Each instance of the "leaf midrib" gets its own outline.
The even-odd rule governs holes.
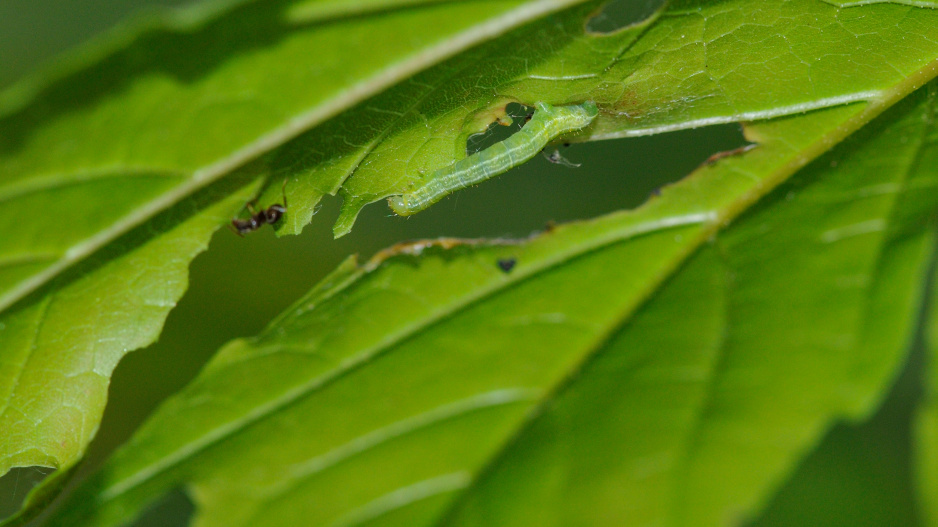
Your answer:
[[[539,265],[533,265],[515,275],[517,279],[512,281],[500,281],[462,297],[448,305],[446,309],[438,309],[393,333],[373,346],[341,362],[336,369],[302,384],[248,413],[243,417],[202,436],[201,441],[189,442],[191,446],[162,457],[160,461],[147,470],[142,470],[101,490],[101,502],[109,501],[147,480],[240,431],[261,422],[265,418],[298,402],[322,388],[350,374],[417,333],[435,325],[459,312],[526,280],[565,264],[573,259],[615,243],[666,230],[701,223],[700,215],[691,215],[688,222],[676,222],[670,223],[648,222],[652,228],[636,229],[614,239],[602,238],[601,243],[582,246],[573,254],[547,259]]]
[[[872,120],[906,95],[938,74],[938,60],[920,70],[891,89],[881,92],[884,96],[873,100],[863,111],[820,137],[804,149],[811,157],[799,157],[795,151],[790,162],[782,165],[772,177],[766,177],[751,194],[741,196],[735,209],[729,203],[727,214],[718,221],[703,223],[700,235],[693,239],[692,249],[677,257],[681,260],[674,263],[673,268],[662,276],[650,289],[649,294],[662,285],[673,272],[707,240],[714,236],[734,218],[782,183],[795,172],[838,144],[845,138]],[[450,502],[435,524],[441,526],[449,524],[468,494],[474,489],[485,473],[492,471],[507,454],[509,447],[519,439],[533,424],[534,420],[530,418],[546,406],[551,397],[556,397],[568,386],[573,376],[566,376],[552,387],[546,387],[544,391],[545,396],[528,414],[528,419],[521,420],[521,425],[501,446],[492,456],[489,463],[476,473],[471,483],[465,487],[463,494]],[[584,358],[576,367],[577,371],[581,371],[600,354],[604,340],[598,340],[596,347],[586,352]],[[630,316],[646,298],[639,299],[627,312]],[[624,319],[618,324],[611,324],[612,328],[620,328],[628,321]],[[824,145],[828,148],[817,148]],[[723,354],[717,359],[722,360]]]
[[[628,240],[630,235],[636,236],[678,226],[697,224],[701,226],[700,234],[690,239],[685,249],[647,290],[649,295],[701,245],[730,221],[783,182],[795,172],[830,149],[908,94],[938,74],[938,60],[930,63],[891,88],[885,90],[862,110],[821,136],[802,150],[791,154],[788,161],[771,172],[748,192],[727,203],[724,210],[677,217],[677,223],[666,223],[675,218],[665,218],[660,222],[650,222],[654,228],[637,229],[624,233],[619,229],[606,236],[599,236],[592,244],[578,245],[572,254],[565,253],[544,260],[540,266],[532,266],[529,273],[519,277],[519,281],[501,282],[494,287],[484,288],[477,294],[466,295],[462,301],[451,305],[448,310],[440,310],[425,319],[425,323],[408,325],[375,345],[370,353],[360,353],[357,357],[342,362],[339,368],[330,375],[319,377],[248,413],[246,417],[203,436],[203,440],[161,458],[161,462],[112,484],[101,491],[99,504],[112,500],[143,482],[242,429],[261,421],[264,417],[286,407],[362,366],[407,337],[448,317],[460,310],[542,271],[608,245]],[[487,470],[505,455],[506,448],[527,427],[523,424],[499,450],[493,453],[492,460],[481,471]],[[462,500],[456,498],[440,519],[445,520]],[[594,358],[597,350],[593,349],[577,367],[581,368]],[[628,311],[632,312],[646,297],[636,299]],[[544,392],[552,395],[562,386],[556,383],[552,388]],[[682,217],[692,221],[681,222]],[[472,489],[477,479],[467,489]]]

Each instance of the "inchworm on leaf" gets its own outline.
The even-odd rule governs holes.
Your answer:
[[[425,209],[449,194],[501,174],[531,159],[555,138],[588,126],[598,114],[598,108],[592,101],[577,105],[555,107],[545,103],[537,103],[533,117],[516,133],[507,139],[457,162],[432,173],[422,185],[399,196],[388,197],[389,205],[398,215],[407,216]]]

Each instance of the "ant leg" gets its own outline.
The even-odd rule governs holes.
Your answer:
[[[235,227],[233,223],[228,223],[227,226],[231,231],[240,237],[244,238],[244,235]]]

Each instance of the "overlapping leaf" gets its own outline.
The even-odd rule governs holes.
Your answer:
[[[371,525],[558,524],[590,517],[642,519],[675,525],[718,522],[752,513],[764,495],[836,416],[861,416],[879,396],[904,355],[934,239],[921,226],[936,205],[925,190],[938,184],[933,169],[916,164],[930,120],[934,92],[923,90],[854,141],[813,164],[710,244],[706,240],[754,201],[879,111],[874,104],[859,104],[751,127],[760,147],[704,168],[636,211],[560,227],[531,240],[477,244],[446,240],[394,248],[361,268],[348,262],[255,339],[236,341],[225,347],[191,386],[165,404],[116,457],[65,505],[54,521],[75,525],[115,525],[169,488],[186,484],[200,508],[198,525],[367,524]],[[865,158],[866,149],[890,151],[889,157]],[[507,274],[498,262],[516,263]]]
[[[0,473],[16,466],[42,465],[62,468],[30,496],[21,519],[26,519],[56,493],[98,429],[106,401],[110,375],[124,353],[155,341],[169,312],[186,289],[189,261],[206,247],[213,232],[259,188],[260,178],[248,170],[202,191],[122,237],[106,250],[55,280],[9,310],[0,321],[0,338],[4,344],[0,365],[0,427],[3,431]]]
[[[0,226],[0,308],[7,305],[127,230],[247,161],[270,150],[360,100],[468,46],[564,5],[564,0],[442,3],[430,2],[418,9],[389,9],[394,5],[370,5],[371,16],[349,16],[348,9],[332,1],[319,5],[283,1],[243,4],[212,18],[181,25],[158,25],[103,56],[91,50],[79,58],[85,61],[41,88],[17,89],[33,94],[13,99],[0,109],[0,194],[7,212]],[[44,209],[45,215],[29,214]]]
[[[484,128],[509,100],[563,102],[594,99],[606,109],[591,134],[596,137],[638,134],[709,123],[775,116],[852,101],[873,100],[870,111],[846,110],[827,125],[826,144],[808,141],[781,165],[747,169],[766,176],[761,182],[721,180],[732,199],[688,213],[686,205],[699,197],[689,195],[677,210],[661,211],[661,217],[711,221],[695,214],[718,209],[732,217],[789,173],[932,75],[926,65],[938,55],[933,11],[889,5],[842,11],[812,0],[765,6],[739,1],[700,6],[676,2],[656,19],[611,35],[591,35],[582,29],[595,4],[528,27],[411,80],[329,122],[263,160],[280,176],[291,177],[288,231],[301,229],[321,195],[344,186],[347,228],[360,206],[399,190],[408,181],[464,155],[465,135]],[[1,146],[10,218],[19,218],[40,206],[56,224],[1,225],[0,253],[9,264],[0,282],[9,302],[145,219],[248,160],[285,142],[322,119],[426,65],[426,49],[433,60],[521,21],[559,7],[559,3],[540,3],[528,11],[503,3],[504,11],[493,14],[487,1],[485,7],[464,3],[322,23],[325,4],[261,6],[246,4],[184,34],[158,29],[126,48],[38,93],[37,102],[8,111]],[[363,43],[383,27],[398,27],[405,22],[421,28],[421,40],[408,49],[379,49]],[[147,342],[126,333],[137,321],[106,322],[115,315],[104,306],[100,316],[88,324],[94,332],[106,330],[121,353]],[[318,41],[317,58],[329,58],[334,71],[298,68]],[[99,415],[102,396],[71,401],[89,415]],[[334,46],[369,59],[361,64],[324,53]],[[30,373],[19,358],[5,363],[11,379]],[[17,308],[11,316],[49,301],[39,294]],[[15,463],[62,463],[44,453]],[[150,341],[166,313],[148,319]],[[442,11],[454,26],[427,23]],[[93,357],[97,340],[86,340],[84,358]],[[149,265],[163,265],[162,256],[151,256]],[[62,346],[76,346],[82,339],[64,340]],[[70,450],[71,461],[84,445]],[[759,164],[761,153],[746,162]],[[325,74],[333,84],[318,83]]]
[[[155,341],[166,315],[184,291],[187,262],[206,245],[210,234],[249,199],[245,184],[268,173],[264,159],[236,167],[347,105],[463,47],[564,4],[560,2],[482,2],[385,12],[391,5],[358,6],[376,16],[349,17],[348,8],[332,2],[301,6],[278,2],[241,5],[211,16],[176,16],[174,24],[159,25],[104,54],[79,56],[71,72],[62,71],[45,87],[27,84],[11,91],[0,113],[0,197],[6,208],[0,229],[0,307],[8,308],[0,315],[0,427],[0,475],[15,466],[39,465],[66,468],[80,458],[97,427],[105,403],[109,374],[123,354]],[[377,48],[369,38],[401,31],[421,27],[420,37]],[[314,51],[333,50],[313,68],[297,66]],[[231,181],[213,186],[208,198],[194,198],[199,189],[226,173]],[[176,231],[160,227],[167,222],[191,221],[192,227]],[[92,259],[63,275],[61,271],[97,250]],[[45,282],[46,286],[10,307],[12,301]],[[146,219],[167,206],[166,219]],[[352,61],[348,57],[360,55],[369,59]]]
[[[750,516],[766,493],[773,488],[837,416],[863,417],[884,394],[910,344],[936,242],[931,220],[938,205],[932,191],[938,183],[938,170],[926,161],[938,152],[932,120],[934,92],[907,103],[846,144],[801,171],[699,252],[637,315],[602,344],[595,357],[491,465],[490,471],[462,499],[447,525],[552,525],[618,523],[677,525],[734,525]]]
[[[418,185],[435,170],[465,156],[465,137],[501,114],[507,102],[567,104],[595,100],[602,110],[594,125],[573,139],[579,140],[640,135],[710,124],[761,119],[884,96],[882,92],[938,57],[938,11],[888,5],[842,10],[814,0],[762,4],[741,0],[700,5],[695,2],[676,2],[647,20],[611,34],[590,33],[585,28],[596,7],[593,3],[571,11],[555,23],[528,26],[415,77],[413,82],[368,102],[296,142],[310,157],[292,153],[286,162],[312,158],[318,168],[313,180],[326,182],[318,191],[301,193],[294,202],[315,204],[324,190],[340,188],[345,203],[334,232],[339,236],[349,231],[361,206]],[[303,226],[312,214],[312,205],[297,212],[294,221]],[[349,123],[374,122],[374,130],[346,131]]]

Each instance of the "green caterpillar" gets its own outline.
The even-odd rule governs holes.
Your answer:
[[[444,168],[434,171],[422,185],[402,195],[388,197],[389,205],[395,213],[401,216],[411,215],[427,208],[449,194],[501,174],[531,159],[555,138],[588,126],[598,114],[598,108],[592,101],[577,105],[555,107],[545,103],[537,103],[533,117],[522,129],[507,139]]]

